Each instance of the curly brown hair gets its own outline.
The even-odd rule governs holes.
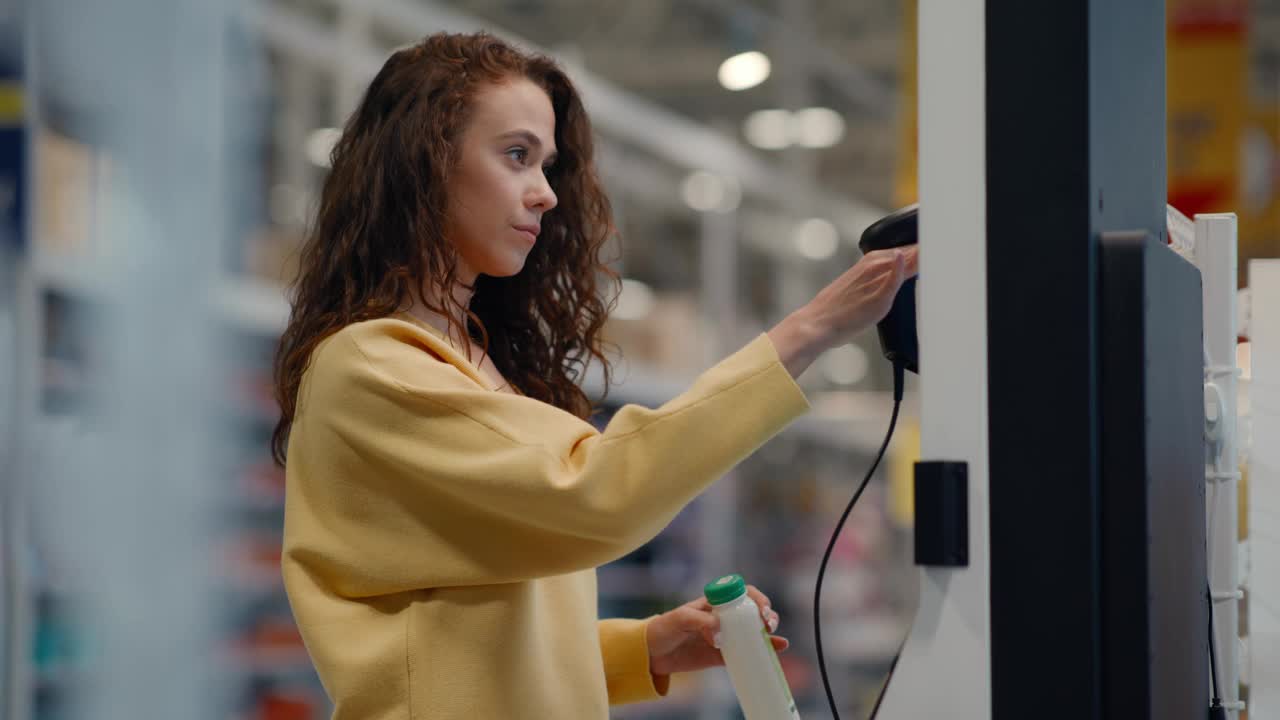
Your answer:
[[[457,317],[467,317],[467,335],[480,344],[500,372],[519,392],[587,419],[592,403],[577,383],[593,358],[602,364],[606,393],[612,376],[599,333],[617,296],[618,275],[599,260],[600,249],[615,231],[611,207],[595,170],[591,124],[575,87],[554,59],[520,51],[488,34],[440,34],[393,53],[372,81],[334,148],[314,223],[301,253],[298,275],[292,287],[292,311],[275,356],[274,380],[281,416],[272,436],[272,456],[283,467],[301,380],[318,343],[349,324],[403,312],[416,300],[449,319],[451,335],[462,336]],[[469,308],[461,306],[451,292],[425,293],[426,287],[453,288],[457,282],[457,254],[443,232],[450,175],[457,165],[461,137],[478,89],[522,76],[545,90],[553,106],[559,158],[547,178],[560,203],[542,219],[542,233],[520,272],[512,277],[478,276]],[[614,289],[608,301],[600,294],[607,282]]]

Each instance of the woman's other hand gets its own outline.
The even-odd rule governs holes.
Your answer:
[[[645,628],[650,660],[650,671],[656,675],[695,671],[725,664],[718,647],[719,620],[704,596],[652,618]],[[762,619],[771,633],[777,630],[780,619],[778,614],[772,610],[770,600],[754,586],[748,585],[747,592],[760,609]],[[770,635],[775,651],[784,651],[790,644],[784,637]]]

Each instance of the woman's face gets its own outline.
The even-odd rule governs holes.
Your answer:
[[[531,81],[521,78],[482,88],[475,97],[470,123],[462,134],[459,160],[449,186],[449,237],[458,251],[458,279],[471,285],[479,274],[500,277],[516,275],[523,267],[528,254],[535,244],[543,216],[558,204],[545,173],[556,160],[554,109],[546,92]]]

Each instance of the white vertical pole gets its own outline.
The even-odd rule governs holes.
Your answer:
[[[969,501],[969,566],[965,568],[922,568],[919,608],[877,720],[910,720],[936,717],[957,720],[988,720],[991,716],[988,409],[986,226],[985,0],[921,0],[919,7],[919,81],[920,275],[929,279],[920,283],[921,399],[921,450],[923,458],[962,461],[968,463]]]
[[[358,57],[370,49],[371,20],[360,2],[346,1],[338,3],[338,57]],[[365,89],[372,79],[357,63],[346,63],[338,65],[336,76],[333,80],[336,84],[336,121],[340,126],[356,108]]]
[[[1251,373],[1248,402],[1253,441],[1249,456],[1249,527],[1250,567],[1248,581],[1249,602],[1250,700],[1249,717],[1261,720],[1280,717],[1280,364],[1280,363],[1280,259],[1249,261]]]
[[[1194,258],[1202,276],[1204,339],[1208,356],[1207,381],[1218,386],[1223,403],[1221,439],[1207,469],[1207,497],[1209,580],[1214,613],[1214,635],[1220,692],[1224,705],[1238,715],[1234,705],[1239,699],[1238,625],[1237,498],[1238,475],[1236,425],[1237,378],[1236,374],[1237,220],[1235,214],[1197,214],[1195,221],[1196,240]]]
[[[285,60],[277,92],[280,99],[280,109],[271,128],[276,163],[280,170],[277,180],[285,197],[278,200],[273,196],[278,190],[272,187],[273,201],[288,201],[288,220],[293,228],[305,225],[305,205],[301,198],[310,198],[312,190],[310,161],[302,146],[303,140],[313,131],[320,127],[310,111],[314,97],[320,90],[316,70],[290,58]],[[319,123],[328,122],[329,118],[321,118]]]
[[[710,324],[704,351],[707,362],[713,362],[732,351],[737,340],[737,323],[736,310],[738,250],[736,212],[711,211],[701,213],[699,262],[701,286],[701,305],[706,311],[701,321]],[[701,585],[719,574],[733,572],[738,502],[738,483],[732,471],[716,483],[698,500],[700,517],[700,564],[692,592],[700,591]],[[702,700],[698,715],[705,720],[723,717],[725,700],[732,696],[722,673],[704,673]]]

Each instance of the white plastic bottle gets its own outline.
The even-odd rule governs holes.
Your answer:
[[[720,647],[730,678],[746,720],[799,720],[799,715],[758,607],[746,592],[746,583],[740,574],[730,574],[707,584],[703,590],[720,622]]]

